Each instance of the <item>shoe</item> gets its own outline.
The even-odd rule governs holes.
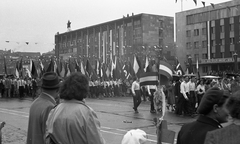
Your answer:
[[[135,114],[139,113],[138,110],[135,110]]]
[[[156,110],[150,110],[150,113],[156,113]]]

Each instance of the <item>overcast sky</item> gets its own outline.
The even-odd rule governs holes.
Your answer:
[[[66,24],[69,19],[72,23],[70,27],[74,30],[93,25],[121,18],[125,15],[133,13],[136,14],[145,13],[170,16],[174,17],[176,12],[181,12],[181,0],[175,3],[176,0],[0,0],[0,50],[7,50],[11,49],[15,51],[34,52],[46,52],[52,50],[54,47],[54,35],[58,32],[62,33],[67,31]],[[202,7],[201,1],[205,1],[207,7],[211,3],[217,4],[229,0],[198,0],[198,6],[195,6],[193,0],[183,0],[183,10],[193,9],[198,7]]]

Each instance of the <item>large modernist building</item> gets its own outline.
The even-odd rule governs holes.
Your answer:
[[[57,33],[55,36],[55,53],[56,57],[65,60],[70,57],[79,57],[84,60],[89,59],[94,65],[94,60],[98,59],[102,62],[110,62],[113,58],[117,57],[124,61],[132,61],[134,53],[138,56],[142,62],[145,58],[145,55],[147,55],[151,58],[156,58],[157,54],[160,54],[156,51],[162,51],[166,59],[173,60],[175,56],[174,31],[174,18],[165,16],[158,15],[144,14],[140,14],[136,15],[132,14],[131,16],[128,15],[125,17],[115,20],[75,30],[70,30],[64,33]]]
[[[240,34],[240,0],[232,0],[232,1],[204,7],[187,11],[176,13],[176,52],[178,59],[185,69],[189,56],[191,56],[193,63],[196,63],[197,59],[199,60],[199,67],[200,73],[205,74],[210,71],[219,71],[234,70],[233,55],[236,54],[240,55],[240,42],[239,38]],[[237,61],[240,61],[239,57]]]

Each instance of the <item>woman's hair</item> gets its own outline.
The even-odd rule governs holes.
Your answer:
[[[229,99],[226,106],[229,111],[232,118],[240,119],[240,90],[239,90],[233,94]]]
[[[73,73],[63,81],[60,87],[60,98],[62,99],[69,100],[74,99],[82,101],[85,97],[86,98],[89,92],[89,82],[86,76],[82,74],[78,73]]]

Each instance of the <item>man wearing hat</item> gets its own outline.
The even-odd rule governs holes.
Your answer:
[[[42,80],[42,84],[41,86],[42,92],[37,99],[35,99],[30,108],[30,109],[27,138],[27,144],[44,144],[44,136],[46,128],[46,121],[48,117],[49,113],[54,107],[56,104],[55,98],[56,100],[58,96],[58,91],[60,83],[60,81],[57,74],[53,72],[48,72],[43,75]]]
[[[229,113],[227,109],[226,108],[226,103],[229,97],[229,93],[226,91],[221,90],[217,87],[213,87],[208,90],[204,95],[197,110],[198,113],[200,114],[197,120],[193,122],[183,125],[181,129],[178,134],[177,143],[178,144],[204,144],[204,142],[207,132],[221,128],[222,128],[221,123],[227,122],[228,120]]]

